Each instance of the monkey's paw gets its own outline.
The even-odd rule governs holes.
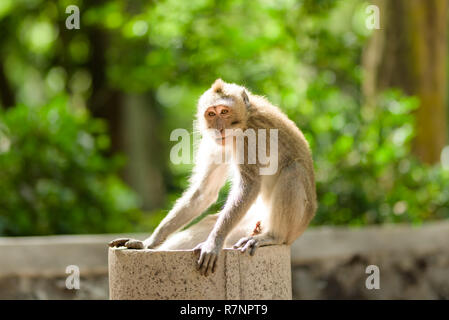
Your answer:
[[[207,240],[201,243],[196,246],[193,250],[200,255],[197,264],[197,268],[203,276],[207,276],[211,273],[214,273],[216,269],[218,256],[220,249],[221,251],[221,246],[216,244],[212,241]]]
[[[142,241],[130,238],[118,238],[120,239],[111,240],[113,241],[109,242],[109,247],[118,247],[123,246],[129,249],[144,249],[144,244]]]
[[[234,249],[238,249],[243,253],[245,253],[248,249],[251,256],[253,256],[254,255],[257,248],[259,247],[260,243],[259,239],[255,237],[249,236],[250,237],[245,237],[240,239],[233,247]]]

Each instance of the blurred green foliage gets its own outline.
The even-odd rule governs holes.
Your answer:
[[[415,98],[401,96],[398,92],[392,91],[386,93],[375,107],[366,106],[361,108],[355,104],[337,105],[336,109],[331,108],[324,114],[315,114],[307,121],[309,130],[314,133],[308,137],[315,152],[319,209],[313,224],[359,225],[396,222],[420,223],[426,220],[449,218],[449,169],[443,169],[441,165],[429,166],[421,163],[411,155],[411,141],[415,133],[413,111],[419,104]],[[319,100],[324,99],[323,104],[329,99],[335,101],[342,101],[339,91],[320,92]]]
[[[191,166],[175,166],[169,162],[170,132],[176,128],[191,128],[198,96],[217,78],[245,85],[257,94],[262,94],[281,107],[304,132],[312,148],[316,166],[319,209],[313,224],[363,224],[404,221],[418,223],[425,220],[449,217],[449,172],[440,165],[430,167],[420,163],[411,155],[410,142],[414,134],[413,110],[418,101],[394,91],[386,93],[376,106],[365,106],[360,88],[363,77],[360,54],[369,33],[364,24],[366,2],[359,0],[344,1],[322,0],[226,0],[154,1],[132,0],[96,1],[66,0],[51,1],[35,0],[1,0],[0,5],[0,69],[9,81],[17,106],[1,114],[0,121],[8,149],[0,154],[0,234],[24,235],[28,234],[98,232],[123,232],[157,224],[186,186]],[[100,107],[108,108],[103,99],[118,93],[120,97],[138,93],[147,97],[148,109],[156,120],[158,148],[153,150],[154,156],[165,159],[157,170],[163,172],[167,195],[163,211],[157,210],[147,217],[137,212],[137,198],[117,177],[118,159],[109,155],[105,124],[89,115],[96,115]],[[72,4],[80,6],[82,27],[78,30],[67,30],[65,8]],[[209,212],[219,210],[226,196],[226,187],[220,194],[219,201]],[[70,97],[70,109],[61,95]]]
[[[29,107],[21,105],[1,114],[0,141],[0,224],[0,235],[41,235],[55,233],[121,232],[133,230],[133,224],[139,220],[138,200],[136,196],[115,174],[123,160],[117,157],[107,158],[101,153],[109,146],[109,139],[106,133],[106,127],[103,121],[90,118],[86,110],[73,110],[69,108],[67,98],[59,97],[52,100],[49,104],[39,107]]]

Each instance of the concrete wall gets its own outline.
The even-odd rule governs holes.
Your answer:
[[[311,228],[293,244],[291,251],[293,299],[449,299],[449,221],[441,221],[417,227],[400,225],[354,229],[330,227]],[[60,236],[13,238],[0,238],[0,299],[108,299],[107,260],[107,242],[121,235],[83,235],[81,236]],[[79,266],[81,279],[79,291],[66,289],[66,268],[69,264]],[[367,290],[365,283],[368,276],[365,272],[367,265],[377,265],[380,271],[380,289]],[[143,238],[147,235],[133,235],[138,238]]]

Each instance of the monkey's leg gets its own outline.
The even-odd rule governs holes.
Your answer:
[[[224,247],[227,248],[232,248],[240,239],[248,237],[250,235],[255,235],[254,230],[257,224],[266,225],[265,221],[269,213],[269,209],[266,204],[260,196],[258,198],[235,228],[231,231],[229,235],[226,239]]]
[[[189,188],[177,202],[167,215],[161,222],[150,237],[144,241],[144,248],[155,248],[162,244],[168,237],[178,231],[194,218],[202,213],[213,203],[217,200],[219,191],[226,181],[228,169],[227,164],[220,163],[220,164],[208,162],[204,164],[197,163],[194,172]]]
[[[218,215],[216,214],[205,216],[201,221],[200,221],[187,229],[177,232],[173,234],[164,242],[156,249],[159,250],[187,250],[195,248],[199,243],[204,242],[207,238],[212,229],[216,222]]]
[[[166,239],[167,240],[157,247],[157,250],[186,250],[193,249],[200,243],[206,240],[214,225],[219,215],[215,214],[213,215],[209,215],[205,217],[199,222],[187,229],[175,233]],[[130,249],[143,249],[144,245],[143,241],[130,238],[121,238],[110,241],[109,245],[111,247],[117,247],[124,246]]]
[[[267,220],[261,223],[261,233],[253,236],[247,236],[239,240],[233,247],[238,248],[243,252],[249,251],[252,256],[257,248],[263,246],[281,244],[290,244],[302,234],[313,216],[313,208],[307,198],[307,190],[309,182],[304,168],[299,164],[295,162],[283,169],[280,173],[270,195],[269,215]]]
[[[110,247],[119,246],[124,246],[131,249],[140,249],[147,248],[154,249],[160,245],[171,235],[188,223],[196,216],[200,214],[210,206],[218,197],[219,190],[225,182],[227,175],[227,164],[208,163],[201,167],[197,168],[193,176],[190,187],[176,203],[172,209],[159,225],[150,237],[143,241],[134,239],[124,238],[114,240],[109,243]]]
[[[282,243],[291,244],[304,232],[308,225],[314,214],[314,187],[313,180],[308,169],[304,167],[301,163],[294,162],[282,170],[274,187],[271,200],[268,231],[274,238],[278,238]]]

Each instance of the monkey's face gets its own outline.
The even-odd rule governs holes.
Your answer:
[[[228,143],[232,141],[233,134],[232,129],[236,129],[241,128],[242,122],[238,114],[234,112],[233,108],[223,105],[218,105],[216,106],[212,106],[207,108],[204,114],[204,118],[207,126],[208,132],[213,140],[218,144],[224,146]]]

